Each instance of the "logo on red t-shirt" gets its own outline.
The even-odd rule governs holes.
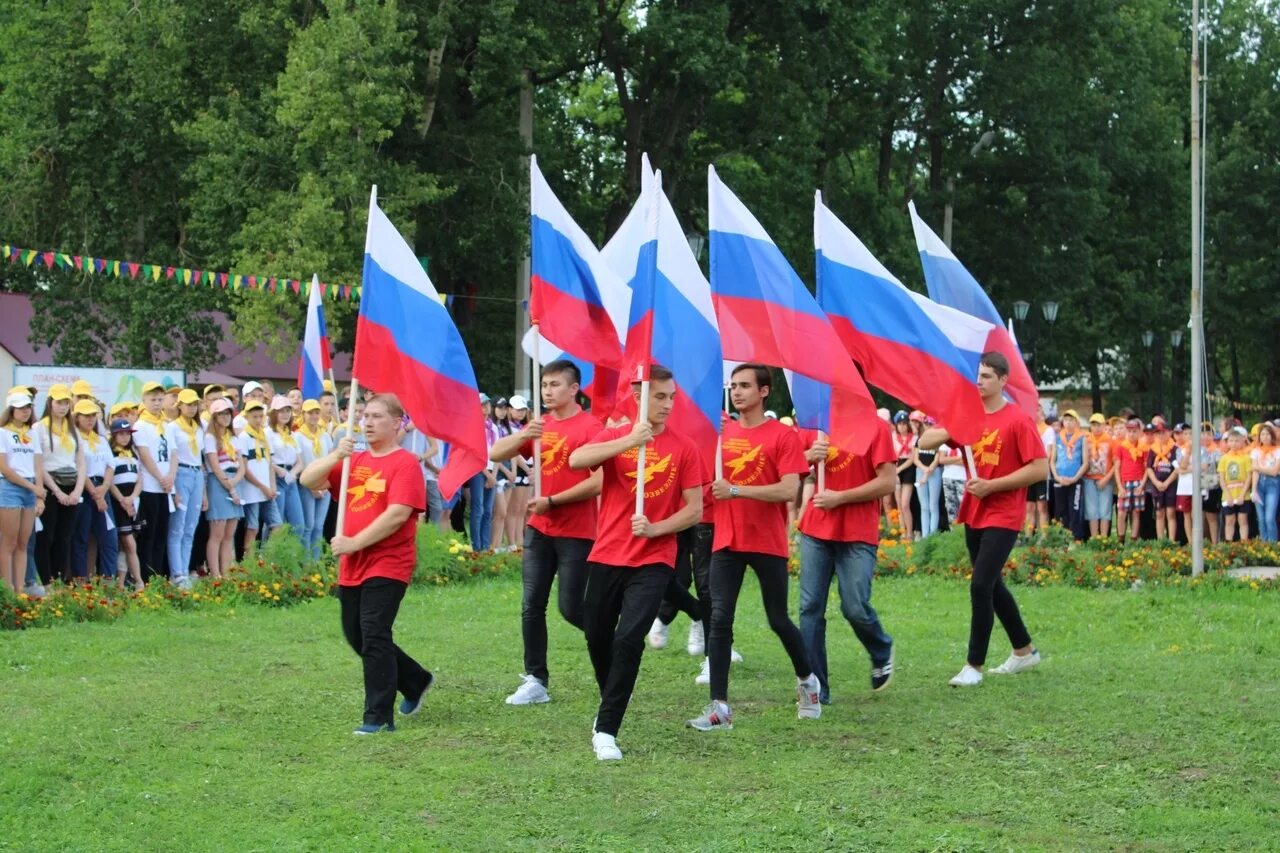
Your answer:
[[[985,430],[980,441],[971,446],[976,459],[976,464],[999,466],[1003,444],[999,429]]]
[[[385,492],[387,487],[386,481],[379,476],[380,472],[376,472],[367,466],[359,466],[352,470],[352,479],[360,482],[348,488],[348,493],[351,497],[348,510],[358,513],[373,507]]]
[[[722,449],[725,456],[724,465],[729,473],[728,479],[735,484],[740,485],[751,484],[762,475],[767,461],[762,452],[763,444],[752,444],[744,438],[731,438],[723,442]],[[731,459],[729,454],[736,454]]]
[[[646,462],[644,475],[645,495],[646,499],[654,498],[666,493],[676,481],[679,467],[672,464],[673,454],[669,453],[653,463]],[[638,457],[638,449],[631,449],[621,454],[620,458],[634,462]],[[633,481],[637,479],[637,470],[625,471],[627,477]],[[654,482],[656,478],[660,478],[661,483],[650,488],[650,484]],[[629,490],[634,494],[636,490],[636,483],[632,482]]]
[[[542,440],[542,472],[544,476],[558,473],[566,467],[570,453],[568,446],[568,435],[549,430],[544,432]]]
[[[829,474],[838,473],[848,468],[854,461],[857,457],[857,454],[851,453],[845,453],[842,458],[838,458],[841,454],[841,449],[833,444],[829,446],[826,459],[826,472]]]

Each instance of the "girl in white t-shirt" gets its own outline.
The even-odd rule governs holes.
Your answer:
[[[245,427],[237,439],[237,449],[247,462],[244,480],[240,486],[240,495],[245,515],[244,550],[248,550],[251,543],[256,540],[259,530],[264,527],[269,531],[279,527],[281,522],[275,500],[278,486],[271,455],[270,440],[266,433],[265,424],[266,407],[259,401],[251,401],[244,409]]]
[[[42,584],[48,585],[54,580],[64,580],[70,567],[71,544],[84,486],[84,460],[71,415],[72,404],[70,390],[64,385],[55,385],[49,389],[42,417],[33,428],[33,435],[39,442],[43,456],[44,480],[49,496],[40,518],[41,526],[35,545],[36,564]]]
[[[240,487],[246,471],[245,459],[237,445],[238,440],[233,433],[233,408],[229,401],[222,399],[210,403],[210,419],[204,443],[204,452],[208,473],[206,519],[208,523],[208,534],[206,548],[206,564],[211,577],[222,578],[234,561],[234,533],[240,519],[244,516]]]
[[[37,517],[44,509],[46,494],[41,446],[31,432],[33,412],[31,396],[18,388],[6,397],[6,407],[0,415],[0,582],[7,584],[15,593],[21,590],[27,567],[27,547]]]
[[[133,441],[133,429],[129,419],[119,418],[112,421],[110,428],[110,448],[112,453],[113,477],[110,487],[113,517],[115,523],[119,548],[125,558],[125,564],[135,592],[141,592],[144,586],[141,576],[140,561],[136,535],[145,523],[139,511],[140,497],[142,487],[140,462]],[[117,575],[117,588],[123,588],[125,581],[125,573],[120,571]]]
[[[966,463],[961,448],[953,448],[949,445],[942,445],[938,450],[942,474],[942,490],[949,522],[954,525],[963,494],[966,477]]]
[[[303,513],[299,492],[298,478],[303,469],[298,440],[294,434],[293,417],[293,408],[288,396],[277,395],[273,400],[270,412],[268,434],[277,486],[276,503],[279,515],[283,522],[288,524],[295,535],[301,534],[304,526]]]
[[[328,455],[334,446],[331,436],[322,423],[323,413],[321,405],[317,400],[305,400],[302,405],[303,421],[296,434],[303,470],[314,461]],[[331,499],[329,491],[324,489],[312,490],[299,486],[299,495],[303,517],[302,528],[299,535],[313,557],[319,558],[324,525]]]

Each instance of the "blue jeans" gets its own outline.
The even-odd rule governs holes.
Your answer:
[[[486,476],[482,472],[473,476],[465,485],[468,495],[470,518],[470,536],[472,548],[477,551],[488,549],[490,542],[493,507],[497,489],[488,487]]]
[[[1260,475],[1258,479],[1257,497],[1255,501],[1258,518],[1260,536],[1265,541],[1273,542],[1277,541],[1277,511],[1280,506],[1280,476]]]
[[[175,580],[188,577],[195,531],[199,522],[204,491],[204,477],[201,471],[179,465],[175,480],[175,510],[170,514],[167,538],[167,553],[170,577]]]
[[[110,578],[115,577],[118,547],[110,497],[107,498],[105,511],[99,511],[87,494],[79,506],[74,524],[71,552],[71,571],[74,578],[90,578],[92,574],[87,565],[88,542],[91,534],[97,543],[97,564],[98,574]],[[107,522],[112,519],[110,529]]]
[[[921,512],[921,538],[926,537],[937,532],[940,522],[940,510],[941,483],[942,473],[941,468],[937,468],[926,478],[918,479],[916,484]]]
[[[302,524],[299,535],[311,556],[317,559],[320,555],[320,542],[323,536],[324,521],[327,514],[331,496],[326,490],[320,498],[315,497],[310,490],[299,487],[298,491],[302,513]]]
[[[828,669],[826,647],[826,613],[828,596],[833,574],[836,579],[841,605],[841,611],[870,656],[873,666],[881,666],[890,660],[893,639],[886,634],[870,601],[877,548],[873,545],[855,542],[838,542],[818,539],[802,534],[800,538],[800,555],[801,561],[799,627],[806,646],[813,671],[820,680],[820,700],[825,703],[829,701]]]
[[[279,516],[283,522],[288,524],[293,532],[305,543],[302,534],[305,528],[304,513],[300,497],[300,488],[296,480],[292,482],[287,482],[281,477],[277,482],[277,495],[275,500]]]

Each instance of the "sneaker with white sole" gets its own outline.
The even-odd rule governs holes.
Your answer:
[[[1041,658],[1039,651],[1033,648],[1030,654],[1024,655],[1011,654],[1005,662],[989,671],[993,674],[1016,674],[1032,668],[1040,664]]]
[[[739,651],[735,648],[731,648],[731,663],[743,663],[743,657]]]
[[[669,630],[668,626],[662,623],[660,619],[655,619],[648,634],[648,641],[651,648],[657,650],[663,649],[667,646]]]
[[[894,647],[891,646],[889,660],[880,666],[872,665],[870,678],[871,684],[871,689],[876,692],[884,690],[889,684],[892,679],[894,663]]]
[[[983,680],[983,673],[970,665],[966,664],[958,674],[949,680],[949,684],[954,687],[966,687],[977,686],[981,684]]]
[[[613,735],[598,732],[593,734],[592,743],[596,758],[600,761],[621,760],[623,755]]]
[[[806,678],[797,680],[797,703],[799,719],[817,719],[821,717],[820,688],[819,680],[813,673]]]
[[[701,656],[705,655],[705,633],[702,621],[695,621],[690,626],[687,644],[687,651],[690,656]]]
[[[428,680],[422,691],[416,699],[411,700],[406,696],[401,702],[399,706],[400,713],[404,716],[411,716],[417,713],[422,707],[428,692],[431,690],[435,682],[435,678],[433,674],[428,671],[427,676]]]
[[[699,731],[732,730],[733,726],[731,709],[726,703],[713,700],[704,709],[702,715],[694,719],[687,721],[687,726]]]
[[[39,599],[46,597],[47,592],[44,586],[40,583],[36,583],[25,586],[24,591],[30,598]]]
[[[710,681],[710,666],[709,657],[704,657],[700,671],[695,680],[695,684],[700,685],[709,685]]]
[[[523,705],[545,703],[551,700],[546,688],[535,676],[525,674],[521,676],[523,681],[520,687],[512,694],[505,699],[507,705]]]
[[[374,723],[363,723],[353,731],[353,735],[362,736],[395,732],[395,727],[393,723],[380,724]]]

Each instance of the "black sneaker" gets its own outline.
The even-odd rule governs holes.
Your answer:
[[[894,659],[894,648],[892,645],[888,661],[879,666],[873,665],[871,669],[871,686],[872,690],[877,692],[881,691],[887,687],[892,679]]]
[[[405,697],[399,705],[399,709],[402,715],[409,716],[417,713],[421,708],[427,694],[434,685],[435,679],[432,673],[428,672],[428,680],[423,690],[415,701]]]

